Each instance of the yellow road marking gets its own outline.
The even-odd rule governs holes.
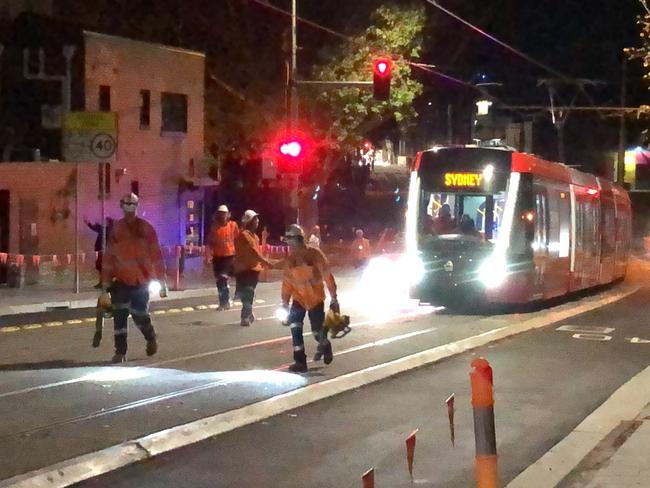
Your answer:
[[[35,324],[30,324],[22,326],[22,329],[25,330],[30,330],[42,328],[44,326],[41,324],[37,323]]]
[[[183,312],[191,312],[195,311],[194,307],[185,307],[181,309]]]
[[[70,325],[79,324],[83,323],[83,320],[77,319],[72,319],[70,320],[66,320],[65,323]]]
[[[171,308],[173,309],[169,309],[168,308],[167,313],[173,314],[171,313],[181,313],[182,310],[177,308]]]
[[[206,305],[199,305],[195,307],[197,310],[207,310],[209,307]]]
[[[167,313],[167,311],[165,310],[157,310],[152,313],[155,315],[162,315]]]
[[[55,327],[60,326],[64,324],[62,321],[50,321],[52,322],[47,322],[43,324],[47,327]]]
[[[214,309],[213,310],[218,308],[218,305],[216,304],[212,304],[208,305],[209,310],[210,309]]]
[[[16,326],[11,326],[9,327],[4,327],[0,328],[0,332],[5,333],[20,331],[21,330],[20,327]]]
[[[82,320],[86,323],[95,323],[96,319],[97,318],[86,318]]]

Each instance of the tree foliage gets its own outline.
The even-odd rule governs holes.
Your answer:
[[[372,16],[372,24],[362,33],[341,44],[333,53],[323,50],[322,55],[330,58],[327,62],[314,68],[314,79],[329,81],[366,81],[372,79],[373,60],[382,55],[393,59],[391,98],[386,102],[374,101],[371,90],[352,87],[326,91],[317,100],[318,113],[325,113],[325,120],[320,122],[326,126],[330,136],[343,143],[356,143],[368,132],[388,119],[393,119],[403,131],[415,121],[417,115],[412,102],[422,91],[422,85],[412,77],[412,68],[410,63],[420,55],[426,18],[423,6],[406,6],[386,5],[377,9]]]
[[[627,55],[632,59],[638,59],[642,61],[646,74],[645,76],[646,80],[650,80],[650,7],[647,0],[639,0],[644,10],[644,14],[638,16],[637,23],[640,30],[641,47],[637,48],[632,48],[626,49]]]

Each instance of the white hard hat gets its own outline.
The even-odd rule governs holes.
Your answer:
[[[225,205],[220,205],[217,210],[219,212],[223,212],[228,213],[229,211],[228,207]]]
[[[137,207],[139,203],[139,198],[136,194],[132,193],[130,193],[123,196],[120,201],[120,205],[123,207]]]
[[[288,228],[285,234],[285,237],[288,238],[296,237],[300,237],[304,238],[304,235],[305,237],[304,231],[299,225],[295,224],[291,224]]]
[[[246,210],[242,218],[242,223],[245,225],[252,221],[255,217],[259,215],[259,214],[252,210]]]

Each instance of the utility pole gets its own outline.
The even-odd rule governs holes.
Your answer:
[[[625,112],[621,112],[620,116],[619,137],[619,145],[618,150],[616,180],[621,186],[624,183],[625,169],[625,154],[627,134],[626,127]],[[626,54],[624,54],[622,64],[621,98],[620,104],[623,108],[626,103],[627,67],[627,63],[628,59]]]
[[[296,81],[297,77],[297,0],[292,0],[291,43],[291,55],[290,78],[290,127],[294,127],[296,125],[298,117],[298,98]]]

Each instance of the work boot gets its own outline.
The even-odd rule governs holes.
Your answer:
[[[231,304],[229,303],[223,303],[225,304],[220,304],[217,309],[217,311],[226,311],[231,309]]]
[[[299,373],[304,373],[308,371],[307,363],[303,362],[295,362],[289,366],[288,369],[290,372]]]
[[[315,362],[321,361],[323,357],[323,351],[320,345],[318,345],[317,349],[314,355],[313,360]]]
[[[332,344],[328,340],[326,344],[322,346],[323,358],[325,364],[328,365],[332,363],[333,359],[333,355]]]
[[[256,319],[255,318],[254,314],[252,312],[249,317],[249,320],[250,324],[254,323]]]
[[[115,353],[111,360],[111,363],[116,364],[118,364],[126,362],[126,356],[125,354]]]
[[[250,318],[242,318],[240,324],[243,327],[248,327],[251,325]]]
[[[147,356],[152,356],[156,354],[158,349],[157,342],[156,338],[155,337],[152,339],[147,341],[146,348],[146,352]]]

